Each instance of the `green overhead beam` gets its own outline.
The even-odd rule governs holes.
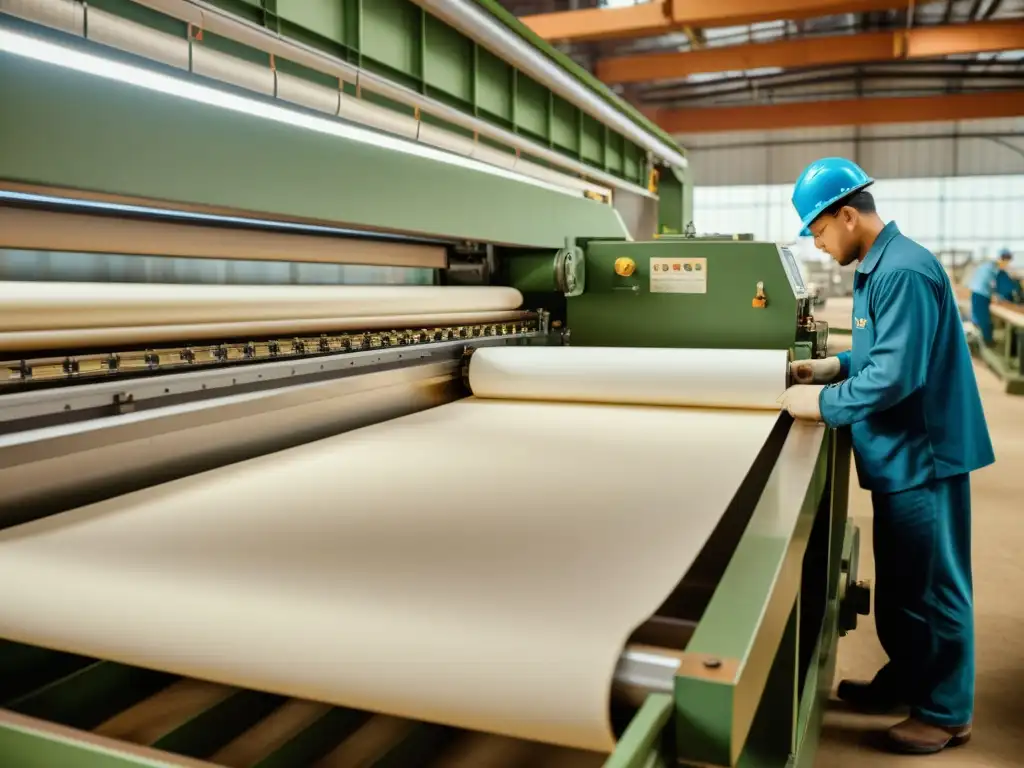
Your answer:
[[[410,234],[531,247],[561,247],[568,232],[580,237],[624,237],[626,228],[610,206],[536,185],[190,101],[9,54],[0,55],[0,145],[17,150],[0,152],[0,179],[26,183],[255,212],[261,215],[310,219],[358,228],[399,229]]]
[[[646,150],[608,127],[408,0],[208,0],[211,4],[288,40],[314,48],[328,55],[371,72],[596,169],[641,186],[647,186]],[[566,55],[557,51],[491,0],[478,0],[495,18],[538,49],[629,120],[671,146],[677,146],[671,138]],[[89,5],[177,37],[186,38],[189,30],[185,23],[127,0],[90,0]],[[266,53],[207,32],[194,45],[208,46],[255,63],[271,66]],[[336,85],[336,81],[278,56],[274,64],[281,72],[322,85]],[[367,90],[362,97],[404,114],[412,115],[412,108],[377,98]],[[354,83],[345,83],[345,90],[354,93]],[[463,132],[455,126],[445,125],[448,130]],[[436,121],[436,116],[424,115],[424,119]]]
[[[579,81],[640,127],[661,139],[671,147],[679,148],[674,138],[646,117],[634,107],[614,93],[607,85],[577,63],[570,57],[557,49],[520,21],[496,0],[475,0],[484,8],[504,24],[565,69]]]

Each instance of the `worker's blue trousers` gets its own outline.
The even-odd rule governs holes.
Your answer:
[[[922,721],[941,726],[962,726],[972,721],[975,677],[971,556],[971,511],[969,474],[963,474],[897,493],[873,493],[874,521],[873,530],[876,573],[875,598],[876,628],[883,648],[889,656],[889,662],[878,674],[875,683],[911,706],[911,714]]]
[[[971,299],[971,309],[972,321],[981,333],[983,338],[986,343],[991,344],[993,340],[993,329],[990,310],[991,298],[972,292]]]

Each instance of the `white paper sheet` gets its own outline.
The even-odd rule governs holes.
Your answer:
[[[516,346],[484,348],[474,351],[469,368],[469,384],[477,397],[506,399],[736,408],[779,410],[777,399],[787,388],[788,352],[784,350],[689,349]]]
[[[494,400],[473,398],[0,532],[0,636],[239,686],[574,747],[608,751],[613,745],[607,706],[616,661],[629,636],[665,600],[697,556],[776,422],[776,412]],[[617,372],[632,351],[601,353]]]
[[[188,324],[195,324],[352,317],[500,311],[517,309],[523,298],[517,289],[501,287],[423,286],[404,285],[384,286],[263,286],[37,282],[0,282],[0,332]]]

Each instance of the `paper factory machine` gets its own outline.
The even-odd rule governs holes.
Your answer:
[[[687,235],[691,189],[684,152],[667,136],[489,0],[260,1],[140,0],[0,0],[0,764],[20,768],[447,766],[811,766],[834,668],[837,639],[868,611],[869,589],[857,582],[858,532],[846,517],[850,450],[847,434],[793,422],[773,404],[788,382],[788,360],[826,355],[827,328],[816,320],[792,253],[769,242]]]

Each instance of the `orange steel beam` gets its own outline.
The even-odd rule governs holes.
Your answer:
[[[669,14],[674,23],[703,27],[728,26],[786,19],[798,20],[840,14],[861,13],[908,8],[913,5],[923,5],[934,0],[869,0],[668,0]]]
[[[633,6],[607,9],[588,9],[522,16],[520,20],[545,40],[561,41],[647,37],[686,27],[701,28],[786,19],[801,19],[844,13],[859,13],[906,8],[913,4],[915,0],[653,0]],[[917,0],[917,6],[937,0]]]
[[[598,62],[595,74],[605,82],[626,83],[683,78],[691,74],[756,69],[768,67],[793,68],[876,62],[1011,50],[1024,47],[1024,21],[1014,20],[926,27],[889,31],[807,38],[707,48],[693,51],[613,57]]]
[[[1019,90],[913,97],[880,97],[728,107],[702,107],[654,110],[648,113],[669,133],[682,134],[755,130],[759,131],[809,127],[825,127],[965,120],[1024,116],[1024,89]]]
[[[519,19],[545,40],[591,40],[655,36],[674,28],[666,5],[658,0],[638,5],[608,9],[589,9],[523,16]]]

